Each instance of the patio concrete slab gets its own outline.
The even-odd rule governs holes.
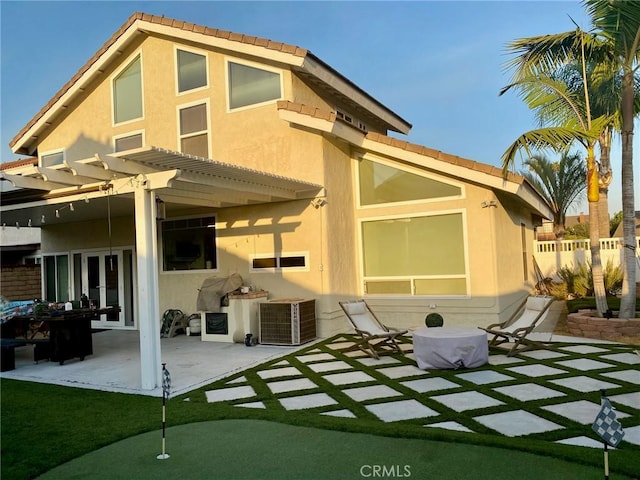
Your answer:
[[[557,441],[555,443],[568,445],[572,445],[584,447],[595,448],[603,449],[603,442],[584,436],[579,436],[577,437],[573,437]],[[608,447],[609,449],[613,449],[613,447]]]
[[[623,440],[625,442],[631,443],[631,444],[640,446],[640,426],[635,426],[626,428],[623,426],[625,433]]]
[[[288,392],[305,390],[317,388],[316,384],[307,378],[300,378],[302,379],[297,379],[278,381],[271,382],[267,383],[267,387],[275,394]]]
[[[500,373],[489,370],[481,370],[479,371],[470,372],[466,373],[456,374],[456,377],[470,382],[478,385],[482,385],[502,382],[512,380],[514,378]]]
[[[230,387],[222,389],[207,391],[205,393],[207,401],[210,403],[247,398],[255,396],[256,394],[254,390],[251,386],[239,386],[235,387]]]
[[[640,371],[636,370],[625,370],[621,371],[618,371],[601,373],[600,375],[616,380],[620,380],[635,384],[640,386]]]
[[[580,424],[589,425],[593,423],[601,408],[600,404],[595,403],[583,400],[576,401],[540,407],[543,409],[570,419]],[[617,411],[616,415],[618,419],[630,417],[626,413]]]
[[[357,371],[353,371],[355,372],[350,372],[324,375],[326,376],[322,377],[334,385],[344,385],[365,382],[371,381],[375,381],[375,379],[369,375],[363,372]]]
[[[269,379],[288,376],[299,376],[303,374],[295,367],[282,367],[280,368],[275,368],[266,370],[262,370],[258,372],[258,376],[263,379]]]
[[[640,355],[635,354],[627,352],[622,353],[618,353],[609,355],[603,355],[599,358],[610,360],[614,360],[614,361],[631,365],[640,365]]]
[[[584,393],[598,391],[604,389],[616,388],[620,385],[595,379],[585,376],[577,376],[575,377],[571,377],[553,380],[549,382]]]
[[[509,357],[503,354],[496,355],[489,355],[489,364],[499,366],[497,365],[502,365],[520,363],[522,363],[526,360],[516,357]]]
[[[560,347],[559,350],[575,353],[584,354],[603,352],[608,351],[608,350],[602,348],[589,345],[570,345],[572,346]]]
[[[365,387],[351,388],[342,390],[343,393],[355,400],[360,402],[368,400],[399,396],[403,394],[385,385],[374,385]]]
[[[321,407],[332,405],[337,405],[338,402],[325,393],[317,393],[313,394],[282,398],[280,402],[286,410],[297,410]]]
[[[433,396],[430,398],[458,412],[501,405],[505,403],[491,397],[475,391],[469,391],[457,393]]]
[[[324,415],[337,417],[348,418],[356,418],[356,414],[355,416],[350,410],[346,409],[340,409],[342,410],[338,410],[326,412],[323,412],[320,414]]]
[[[564,370],[555,368],[544,365],[536,364],[529,364],[531,365],[526,365],[508,368],[507,370],[524,375],[531,377],[540,377],[556,375],[566,373],[568,373]]]
[[[407,365],[402,365],[402,366],[383,368],[378,369],[378,373],[379,372],[388,377],[394,379],[417,376],[427,374],[424,370],[419,369],[417,366]]]
[[[614,367],[615,365],[586,358],[579,359],[569,360],[554,362],[559,366],[571,368],[582,371],[586,371]]]
[[[619,403],[635,409],[640,411],[640,392],[634,392],[630,393],[608,396],[611,401]]]
[[[234,405],[238,407],[248,408],[265,409],[266,407],[264,403],[262,402],[251,402],[247,403]]]
[[[533,359],[544,360],[564,357],[568,355],[566,354],[551,350],[532,350],[534,351],[529,351],[519,354]]]
[[[393,364],[397,364],[401,362],[393,357],[388,356],[384,356],[378,359],[366,356],[368,357],[359,358],[356,360],[364,365],[376,367],[379,366]]]
[[[520,384],[494,388],[493,390],[521,401],[528,401],[560,397],[565,396],[565,394],[546,387],[531,383]]]
[[[436,428],[440,428],[450,430],[472,433],[474,432],[465,426],[453,421],[449,421],[445,422],[441,422],[430,424],[424,425],[425,427]]]
[[[322,361],[325,360],[332,360],[336,358],[331,354],[322,352],[324,353],[315,353],[297,356],[298,360],[305,363]]]
[[[523,410],[484,415],[473,418],[478,422],[506,436],[513,437],[563,429],[564,427],[532,414]]]
[[[405,400],[369,405],[365,407],[369,411],[385,422],[390,422],[420,418],[425,418],[440,415],[437,411],[433,410],[414,399]]]
[[[403,385],[417,392],[422,393],[433,391],[445,390],[453,388],[459,388],[460,385],[440,377],[435,377],[433,378],[428,378],[412,380],[400,382]]]
[[[353,369],[353,367],[347,363],[341,360],[334,361],[317,363],[311,363],[307,366],[315,372],[320,373],[341,370]]]

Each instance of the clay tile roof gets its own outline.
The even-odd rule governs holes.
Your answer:
[[[7,170],[13,168],[21,167],[30,165],[37,166],[38,164],[38,158],[32,157],[29,158],[16,160],[7,162],[0,164],[0,170]]]

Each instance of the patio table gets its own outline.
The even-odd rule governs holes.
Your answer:
[[[413,334],[414,352],[418,367],[422,369],[444,369],[475,368],[488,363],[488,344],[486,332],[477,328],[469,327],[433,327],[417,329]]]

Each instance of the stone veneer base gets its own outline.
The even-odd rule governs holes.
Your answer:
[[[581,337],[600,339],[613,339],[623,336],[640,336],[640,318],[621,319],[619,318],[609,318],[611,319],[596,317],[595,310],[581,310],[576,313],[568,314],[567,319],[567,329],[571,335]]]

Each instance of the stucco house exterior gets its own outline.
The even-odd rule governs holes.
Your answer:
[[[401,327],[423,325],[426,313],[438,311],[449,325],[483,325],[506,318],[535,284],[532,263],[534,227],[552,214],[546,202],[523,177],[511,174],[505,179],[500,169],[390,137],[388,133],[407,134],[412,125],[313,54],[300,47],[136,12],[9,143],[14,152],[31,158],[2,164],[0,176],[22,190],[4,194],[0,207],[4,223],[38,226],[42,233],[43,296],[49,300],[77,299],[83,293],[99,296],[103,304],[119,304],[121,315],[99,322],[96,326],[139,330],[143,388],[152,389],[161,384],[159,318],[167,308],[195,311],[198,290],[206,278],[239,273],[245,284],[269,292],[269,298],[315,298],[318,336],[328,336],[348,328],[337,301],[363,296],[386,323]]]

